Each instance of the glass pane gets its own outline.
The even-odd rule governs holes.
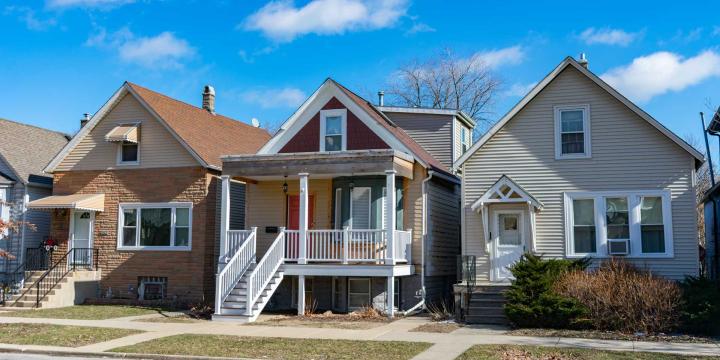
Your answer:
[[[142,209],[140,215],[141,220],[140,241],[141,246],[170,246],[171,222],[171,208],[160,208],[158,209]]]
[[[358,308],[365,307],[369,306],[368,295],[352,294],[350,294],[349,297],[349,305],[348,303],[349,308]]]
[[[642,249],[642,253],[665,253],[664,229],[664,225],[641,225]]]
[[[621,211],[628,212],[627,198],[623,197],[620,198],[607,198],[606,201],[606,209],[608,213],[619,211],[623,212]]]
[[[662,197],[643,197],[641,204],[641,224],[663,224],[662,201]]]
[[[341,125],[341,117],[337,116],[333,116],[331,117],[326,117],[325,119],[326,125],[325,134],[328,135],[337,135],[342,134]]]
[[[123,227],[123,246],[136,246],[136,228],[134,227]]]
[[[561,111],[561,126],[562,132],[583,132],[583,110],[572,110],[570,111]]]
[[[500,226],[499,239],[499,245],[521,245],[521,238],[519,228],[518,219],[518,215],[506,214],[500,214],[499,217]]]
[[[355,187],[352,191],[351,213],[352,229],[369,229],[371,225],[370,219],[371,213],[370,200],[371,188],[367,187]]]
[[[325,151],[341,151],[342,149],[342,136],[340,135],[336,135],[332,136],[326,136],[325,139]]]
[[[368,294],[369,292],[369,280],[365,279],[349,279],[348,283],[349,289],[348,291],[351,293],[361,293]]]
[[[561,135],[561,140],[562,154],[584,154],[584,133],[568,133]]]
[[[126,226],[136,226],[136,209],[125,209],[123,212],[123,219],[124,217],[123,225]]]
[[[179,227],[181,228],[176,228],[175,233],[175,246],[188,246],[189,242],[189,228],[185,227]]]
[[[574,225],[595,225],[594,203],[594,199],[577,199],[579,200],[573,200]]]
[[[573,239],[574,241],[574,249],[575,253],[596,253],[596,230],[595,226],[575,226],[574,229]]]
[[[625,225],[608,225],[607,228],[607,238],[610,239],[629,239],[629,226]]]
[[[176,211],[176,226],[180,226],[184,227],[189,226],[189,209],[187,208],[177,208]]]
[[[122,161],[125,162],[134,162],[138,160],[137,156],[138,146],[139,145],[135,144],[124,143],[122,146]]]

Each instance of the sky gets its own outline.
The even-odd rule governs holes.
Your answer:
[[[479,57],[501,82],[487,117],[496,121],[565,57],[586,52],[590,69],[681,137],[693,136],[698,143],[702,135],[698,112],[712,113],[720,103],[720,26],[718,1],[576,1],[546,3],[541,1],[286,0],[275,1],[87,0],[0,1],[0,117],[69,133],[77,132],[82,113],[95,113],[126,80],[200,107],[202,87],[209,83],[217,89],[216,112],[247,122],[256,117],[263,125],[282,123],[329,76],[374,102],[377,90],[385,89],[399,66],[434,56],[446,48],[461,58]]]

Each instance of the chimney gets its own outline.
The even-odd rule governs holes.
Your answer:
[[[202,94],[202,108],[206,110],[212,114],[215,114],[215,91],[213,87],[209,85],[206,85]]]
[[[583,51],[581,54],[580,52],[578,63],[587,69],[588,67],[588,61],[585,53]]]
[[[378,91],[378,105],[382,107],[383,105],[384,107],[384,91],[380,90],[382,91]]]
[[[80,128],[82,128],[89,122],[90,118],[90,114],[89,113],[85,113],[84,112],[83,117],[80,121]]]

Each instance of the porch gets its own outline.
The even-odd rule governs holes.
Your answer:
[[[229,284],[242,279],[251,266],[250,278],[258,271],[266,271],[262,276],[268,278],[286,275],[298,276],[298,303],[304,303],[305,276],[345,276],[382,277],[387,279],[388,293],[393,294],[394,277],[414,275],[413,256],[413,229],[403,229],[404,182],[413,178],[413,159],[407,155],[390,150],[370,150],[329,153],[305,153],[224,157],[221,198],[221,229],[219,270],[219,288],[229,293],[218,292],[218,298],[226,302],[232,290]],[[246,230],[231,230],[228,226],[230,204],[229,185],[232,180],[246,182]],[[232,275],[226,275],[230,266],[236,268]],[[392,309],[392,295],[386,307]],[[267,286],[268,281],[257,286]],[[265,265],[270,260],[274,265]],[[246,261],[236,259],[246,257]]]

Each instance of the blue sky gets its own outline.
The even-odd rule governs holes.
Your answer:
[[[537,1],[443,1],[379,0],[243,1],[50,0],[42,1],[0,1],[0,117],[71,133],[76,132],[82,112],[95,112],[126,79],[198,106],[203,84],[213,84],[217,91],[217,112],[245,121],[256,118],[263,124],[282,122],[328,75],[374,101],[376,91],[385,87],[398,65],[434,55],[444,48],[452,48],[458,57],[481,56],[502,81],[489,118],[498,119],[528,90],[566,56],[586,52],[592,69],[680,136],[701,136],[698,113],[720,105],[720,22],[714,14],[720,13],[720,3],[713,1],[636,2],[632,1],[572,1],[547,5]]]

